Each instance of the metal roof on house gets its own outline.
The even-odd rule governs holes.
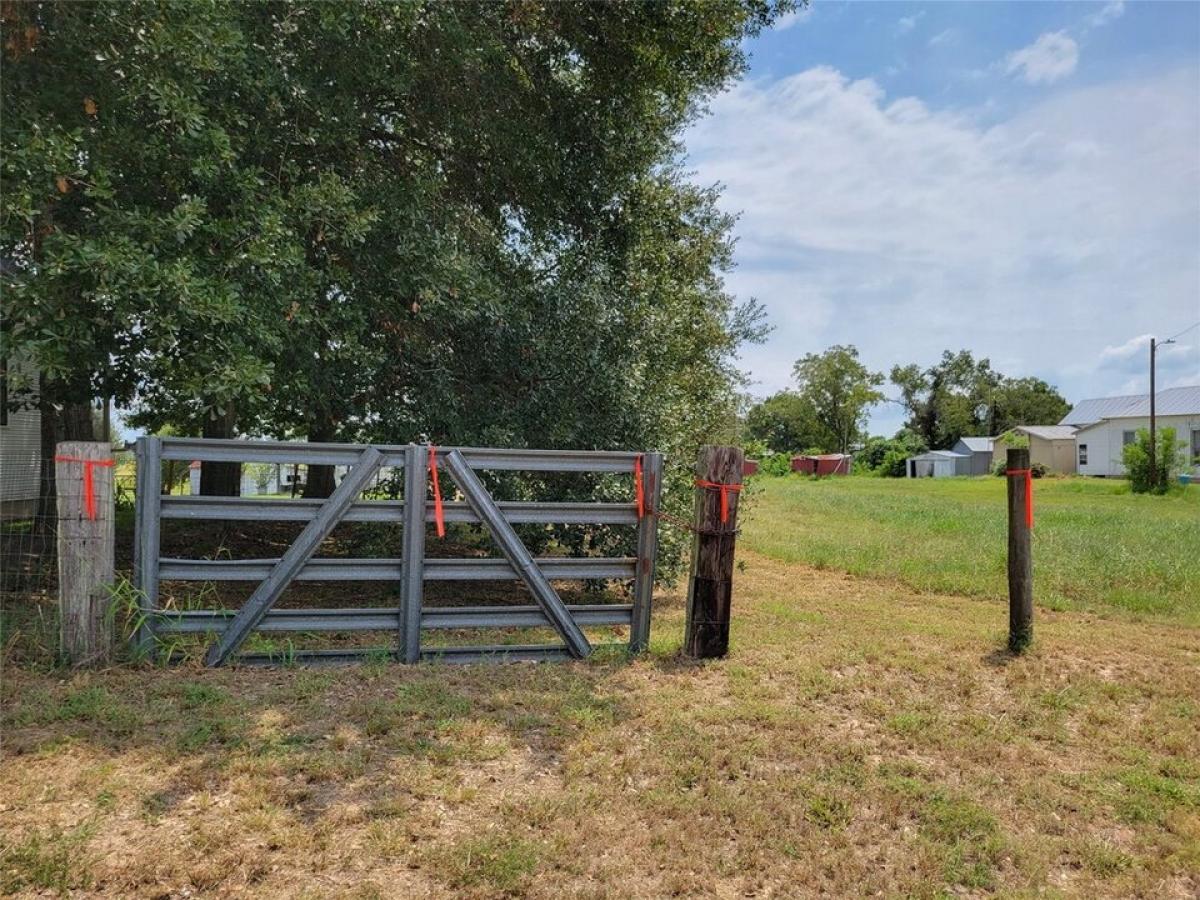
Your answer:
[[[1087,399],[1080,402],[1060,421],[1059,425],[1073,425],[1077,427],[1094,424],[1104,419],[1121,418],[1140,418],[1149,416],[1149,394],[1143,394]],[[1163,390],[1156,393],[1156,414],[1164,416],[1175,415],[1200,415],[1200,384]]]
[[[995,438],[983,436],[973,436],[971,437],[961,437],[960,442],[964,444],[973,452],[991,452],[994,444]]]
[[[1076,431],[1075,427],[1067,425],[1055,425],[1051,426],[1018,426],[1013,430],[1046,440],[1060,440],[1073,438]]]
[[[936,459],[964,459],[969,458],[969,454],[965,454],[951,451],[939,450],[935,450],[910,457],[909,459],[921,460]]]

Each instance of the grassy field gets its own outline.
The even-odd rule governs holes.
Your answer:
[[[384,663],[333,671],[117,668],[92,674],[5,667],[0,778],[0,892],[25,896],[560,897],[967,895],[1191,898],[1200,892],[1200,632],[1186,627],[1067,611],[1039,611],[1034,649],[1018,660],[1003,653],[1003,603],[915,590],[896,580],[860,578],[746,552],[737,577],[732,652],[728,659],[698,666],[677,658],[683,615],[678,593],[658,599],[652,652],[641,659],[558,665],[406,668]]]
[[[756,479],[753,490],[754,500],[744,526],[746,546],[774,558],[863,575],[894,577],[917,589],[999,598],[1006,596],[1006,538],[1005,479],[994,477],[914,480],[859,477],[817,480],[794,477]],[[1048,608],[1100,611],[1118,609],[1142,616],[1200,626],[1200,487],[1161,497],[1132,495],[1124,481],[1049,477],[1035,482],[1034,576],[1036,602]]]

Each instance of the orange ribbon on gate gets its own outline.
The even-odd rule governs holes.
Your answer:
[[[429,445],[429,467],[431,475],[434,501],[435,522],[438,538],[444,538],[445,533],[443,503],[439,485],[436,455],[437,449],[435,445]]]
[[[728,522],[729,508],[728,496],[730,492],[740,492],[743,486],[742,484],[727,484],[707,481],[702,479],[695,479],[695,486],[707,489],[720,490],[721,516],[721,523]]]
[[[57,462],[75,462],[83,464],[83,480],[85,507],[89,520],[94,520],[96,516],[96,503],[94,485],[94,466],[114,467],[114,459],[88,459],[57,455],[53,458]]]
[[[1006,469],[1005,474],[1009,476],[1016,475],[1024,477],[1026,495],[1026,524],[1031,530],[1034,526],[1033,499],[1032,470],[1029,467],[1024,469]]]
[[[637,513],[639,521],[645,516],[645,497],[643,475],[643,459],[640,454],[635,458],[634,469],[634,476]]]

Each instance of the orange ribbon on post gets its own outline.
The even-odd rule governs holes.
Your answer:
[[[434,500],[435,521],[438,538],[444,538],[445,534],[443,503],[439,485],[436,452],[436,445],[429,445],[429,467],[431,476]]]
[[[695,486],[707,489],[714,489],[720,491],[721,512],[721,522],[725,524],[728,520],[729,510],[729,505],[728,496],[730,492],[736,493],[741,491],[743,485],[739,484],[728,484],[713,482],[701,479],[695,479]]]
[[[1015,475],[1024,476],[1025,487],[1026,511],[1026,524],[1029,529],[1033,529],[1034,525],[1033,500],[1032,468],[1021,469],[1005,470],[1005,474],[1009,476]]]
[[[113,467],[115,462],[111,459],[104,460],[56,455],[53,459],[57,462],[74,462],[83,464],[83,479],[85,507],[89,520],[96,520],[96,503],[94,485],[94,466]]]

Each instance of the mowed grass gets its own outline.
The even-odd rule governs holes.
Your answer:
[[[464,667],[376,663],[334,671],[121,668],[90,673],[5,668],[0,775],[0,892],[23,896],[487,897],[590,898],[859,896],[932,897],[959,895],[1192,898],[1200,886],[1200,631],[1174,625],[1042,610],[1032,651],[1018,659],[1003,653],[1005,604],[913,590],[893,579],[863,579],[743,552],[735,582],[732,652],[727,659],[698,665],[678,658],[684,615],[679,592],[657,598],[652,652],[634,661]]]
[[[1007,596],[1005,479],[996,477],[909,480],[860,477],[813,479],[791,476],[755,479],[743,525],[744,545],[772,557],[861,575],[894,577],[917,589],[1000,598]],[[1035,517],[1033,544],[1035,599],[1039,605],[1055,609],[1120,610],[1140,615],[1200,626],[1200,486],[1162,497],[1132,495],[1124,481],[1071,478],[1047,478],[1034,481]]]

